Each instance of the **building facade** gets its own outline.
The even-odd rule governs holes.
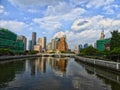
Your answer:
[[[110,46],[110,39],[104,39],[102,40],[97,40],[96,43],[96,48],[100,51],[104,51],[106,49],[111,49],[109,48]]]
[[[46,37],[42,37],[44,38],[38,38],[38,40],[37,44],[40,45],[42,50],[45,51],[46,51],[47,47],[46,49],[46,39],[47,41]]]
[[[28,50],[32,50],[32,40],[29,40],[28,45]]]
[[[84,48],[87,48],[88,47],[88,43],[85,43],[84,46]]]
[[[20,53],[24,52],[24,45],[23,41],[19,40],[17,40],[17,35],[14,33],[6,29],[0,28],[0,48],[3,49],[1,48],[6,49],[7,48],[11,50],[11,51],[16,53]]]
[[[36,45],[36,32],[32,32],[32,51],[34,49],[34,45]]]
[[[68,45],[66,41],[66,37],[61,37],[59,41],[58,42],[57,46],[57,50],[62,51],[66,51],[64,52],[68,51]]]
[[[27,42],[27,38],[25,36],[21,35],[17,37],[17,40],[19,40],[23,41],[24,45],[24,51],[26,51]]]
[[[78,47],[79,52],[82,48],[82,44],[79,44]]]

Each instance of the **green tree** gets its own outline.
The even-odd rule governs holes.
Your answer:
[[[96,55],[97,52],[98,54],[98,51],[94,48],[92,46],[88,46],[90,47],[85,48],[80,51],[80,54],[85,55]]]
[[[120,48],[120,32],[117,31],[119,30],[113,30],[115,31],[111,32],[112,38],[111,36],[110,49],[113,50],[114,48],[118,48],[116,47]]]

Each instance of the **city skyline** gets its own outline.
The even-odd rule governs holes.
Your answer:
[[[57,37],[61,36],[65,34],[70,48],[74,48],[76,45],[88,43],[92,44],[97,40],[100,38],[100,34],[103,29],[105,34],[105,38],[111,37],[110,32],[110,31],[118,29],[120,32],[120,24],[119,26],[120,20],[120,9],[119,11],[120,5],[120,1],[118,0],[99,0],[101,1],[95,0],[58,0],[30,0],[0,0],[0,27],[9,29],[13,32],[17,33],[18,35],[22,35],[26,36],[28,41],[31,40],[31,36],[32,32],[36,32],[37,34],[37,38],[46,36],[49,43],[53,38],[54,37],[58,36]]]

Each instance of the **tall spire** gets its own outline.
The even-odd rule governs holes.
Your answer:
[[[104,34],[104,30],[102,30],[100,38],[100,40],[103,40],[105,36]]]

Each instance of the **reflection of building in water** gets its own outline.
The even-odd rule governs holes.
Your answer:
[[[42,58],[40,57],[39,57],[36,62],[36,66],[38,71],[45,73],[46,71],[46,60],[43,56]]]
[[[26,63],[27,67],[26,65],[26,70],[28,73],[29,71],[32,76],[38,74],[36,73],[41,72],[45,73],[46,71],[46,59],[42,57],[42,59],[40,56],[39,58],[27,61]],[[30,70],[27,69],[31,68],[30,69]]]
[[[32,60],[30,62],[31,71],[31,75],[34,76],[35,74],[35,62],[36,61]]]
[[[51,59],[50,62],[50,64],[52,68],[56,75],[61,76],[63,76],[66,71],[66,69],[68,61],[67,59]]]

